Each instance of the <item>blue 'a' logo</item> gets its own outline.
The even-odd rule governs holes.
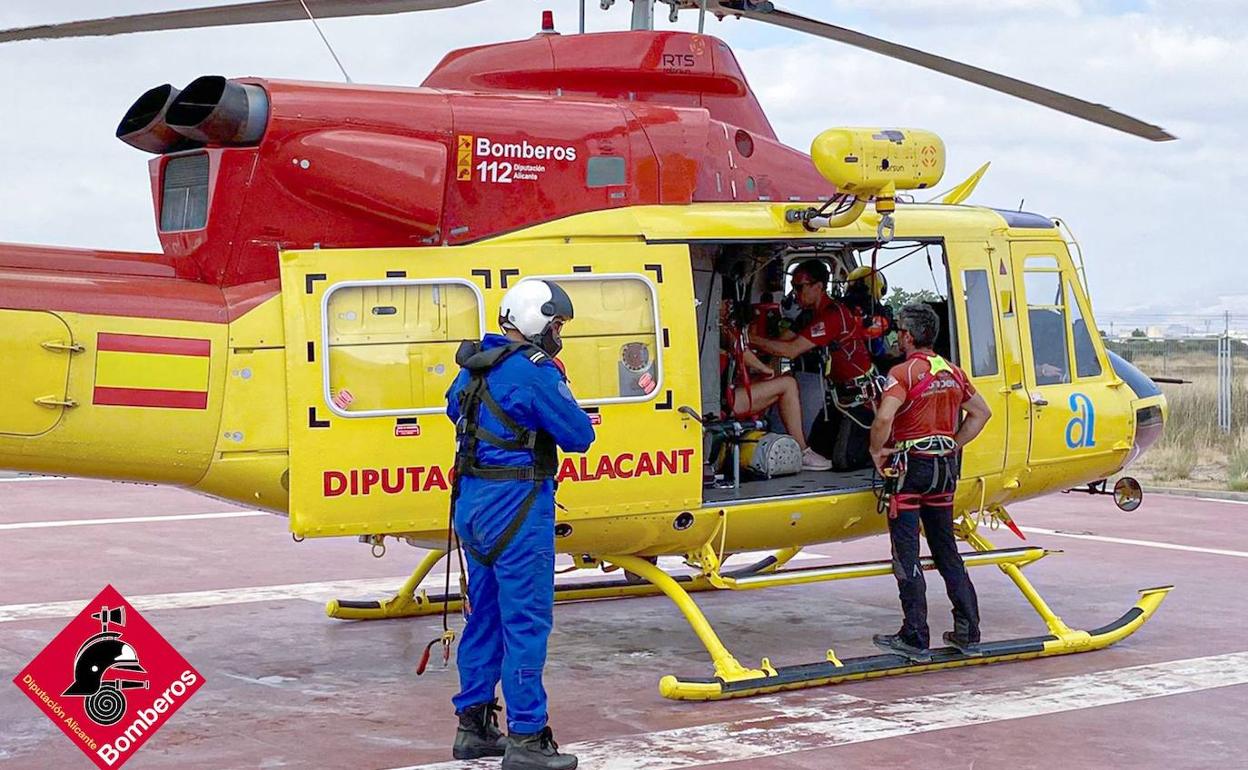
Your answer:
[[[1069,406],[1073,414],[1066,427],[1065,438],[1067,446],[1072,449],[1095,446],[1094,432],[1095,428],[1095,411],[1091,399],[1083,393],[1077,392],[1071,394],[1069,398]]]

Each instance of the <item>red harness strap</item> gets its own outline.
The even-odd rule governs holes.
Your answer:
[[[890,496],[888,516],[891,519],[896,519],[901,512],[916,510],[920,508],[923,501],[923,495],[919,493],[904,493],[898,492]]]
[[[891,495],[889,501],[888,517],[895,520],[901,512],[917,510],[924,505],[935,507],[952,507],[954,499],[954,492],[935,493],[898,492]]]
[[[746,348],[744,336],[741,332],[729,326],[725,331],[729,339],[728,352],[729,359],[727,366],[729,376],[725,378],[724,387],[725,392],[724,399],[728,408],[728,418],[736,418],[736,388],[741,387],[745,389],[749,411],[745,416],[753,416],[755,412],[753,402],[749,369],[745,359],[745,352]]]

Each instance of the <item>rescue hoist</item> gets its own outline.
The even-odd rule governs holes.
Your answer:
[[[898,190],[928,189],[939,183],[944,174],[946,158],[943,141],[934,132],[912,129],[833,128],[820,133],[811,144],[811,157],[818,171],[840,191],[821,207],[793,208],[786,211],[786,221],[802,223],[810,231],[848,226],[861,217],[872,199],[877,217],[877,240],[885,243],[895,235],[894,214]]]

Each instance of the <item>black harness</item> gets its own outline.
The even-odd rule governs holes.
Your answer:
[[[553,436],[543,431],[528,429],[518,424],[496,401],[487,384],[487,374],[511,355],[520,353],[537,366],[550,359],[548,355],[530,343],[516,342],[488,350],[481,350],[479,341],[464,341],[457,352],[455,362],[470,373],[469,382],[459,395],[460,418],[456,426],[457,451],[452,496],[452,512],[460,491],[460,478],[473,477],[495,481],[531,481],[532,488],[521,504],[520,509],[488,553],[482,554],[467,544],[462,544],[478,562],[490,567],[515,537],[532,509],[544,481],[556,477],[558,468],[557,447]],[[534,461],[531,466],[485,466],[478,464],[477,451],[481,442],[502,450],[532,452]],[[514,438],[505,439],[484,428],[481,423],[482,409],[487,409]]]

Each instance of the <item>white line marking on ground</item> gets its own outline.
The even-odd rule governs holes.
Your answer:
[[[295,599],[322,602],[335,598],[354,598],[362,595],[391,597],[409,576],[401,575],[394,577],[374,578],[218,589],[132,596],[127,598],[135,608],[142,611],[199,608],[212,606]],[[0,622],[67,617],[75,616],[90,599],[84,598],[78,600],[0,605]],[[446,573],[438,572],[427,576],[420,587],[438,595],[445,589]],[[684,566],[680,557],[662,557],[659,564],[671,573]],[[556,582],[580,582],[585,578],[577,572],[556,576]],[[747,564],[770,552],[736,554],[736,558]],[[459,572],[451,571],[449,579],[452,591],[457,591]],[[794,558],[799,560],[825,558],[818,555],[798,553]]]
[[[197,608],[221,605],[294,599],[325,601],[331,598],[348,598],[362,594],[392,595],[408,576],[402,575],[394,577],[233,588],[133,596],[127,599],[139,611]],[[67,601],[4,605],[0,607],[0,622],[67,617],[75,616],[90,600],[89,598]]]
[[[20,477],[0,478],[0,483],[14,483],[29,482],[52,481],[61,481],[72,480],[68,477],[50,476],[18,476]]]
[[[1066,532],[1042,528],[1026,527],[1021,527],[1022,532],[1094,541],[1180,551],[1248,558],[1248,552],[1173,544],[1170,543]]]
[[[14,530],[116,524],[125,524],[214,519],[219,519],[277,515],[262,511],[227,511],[223,512],[137,517],[123,517],[92,519],[59,520],[6,523],[0,524],[0,530]]]
[[[1236,500],[1220,498],[1200,497],[1195,497],[1194,499],[1205,502],[1220,503],[1239,505],[1248,505],[1248,500]]]
[[[789,696],[753,699],[773,713],[762,717],[568,744],[561,748],[578,756],[582,767],[598,770],[668,770],[771,757],[942,730],[1113,705],[1178,694],[1248,684],[1248,651],[1050,679],[1013,688],[1008,686],[876,702],[833,693],[800,698]],[[416,766],[404,770],[469,770],[497,766],[497,760],[447,762]]]

